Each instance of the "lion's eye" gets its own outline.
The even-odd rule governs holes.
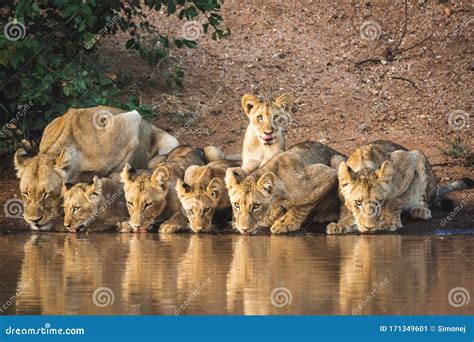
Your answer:
[[[205,208],[203,211],[204,214],[208,213],[210,209],[211,208]]]
[[[153,201],[152,201],[145,203],[145,208],[149,208],[153,203]]]
[[[360,207],[362,205],[362,201],[358,200],[356,200],[355,203],[356,206]]]
[[[258,115],[257,118],[258,121],[263,121],[263,116],[262,115]]]
[[[133,203],[131,201],[127,201],[127,205],[130,207],[133,207]]]
[[[193,211],[194,210],[189,210],[188,209],[187,214],[192,216],[194,214]]]
[[[262,205],[258,203],[254,203],[256,204],[253,204],[252,211],[258,210],[261,206]]]
[[[382,205],[383,201],[383,199],[379,199],[376,201],[376,205],[378,206]]]
[[[236,202],[234,202],[233,205],[236,209],[239,209],[240,207],[240,205]]]
[[[28,192],[24,191],[26,192],[22,192],[22,195],[26,197],[28,197],[29,196]]]
[[[73,209],[72,209],[74,213],[78,212],[80,209],[80,207],[73,207]]]

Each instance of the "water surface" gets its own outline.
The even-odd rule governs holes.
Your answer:
[[[258,236],[222,235],[98,234],[80,235],[51,233],[47,234],[24,234],[0,235],[0,304],[1,314],[35,314],[99,314],[149,315],[232,314],[260,315],[279,314],[440,314],[474,314],[473,298],[467,305],[453,307],[448,300],[450,290],[461,287],[474,296],[474,242],[472,236],[422,236],[418,235],[330,236],[308,234],[303,236]]]

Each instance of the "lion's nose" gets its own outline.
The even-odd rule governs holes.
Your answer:
[[[36,224],[40,222],[42,220],[43,216],[41,216],[41,217],[33,219],[31,219],[29,220]]]
[[[274,131],[272,130],[268,130],[270,131],[264,131],[264,134],[267,135],[272,135]]]
[[[64,224],[65,227],[69,229],[71,227],[71,223],[67,224]]]

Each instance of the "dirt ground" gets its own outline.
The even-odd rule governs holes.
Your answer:
[[[103,39],[102,51],[114,73],[127,76],[132,80],[126,90],[139,95],[143,103],[152,105],[157,115],[155,123],[176,135],[181,142],[200,145],[213,144],[220,146],[229,154],[240,152],[241,142],[247,122],[240,106],[240,98],[247,93],[270,97],[286,92],[293,94],[297,110],[287,131],[288,146],[303,140],[315,140],[326,143],[348,155],[360,144],[377,139],[390,139],[411,149],[420,149],[428,156],[441,183],[473,175],[473,136],[472,123],[474,52],[473,38],[474,14],[472,1],[409,1],[405,18],[404,1],[312,1],[308,0],[282,1],[273,0],[257,1],[225,0],[223,7],[224,27],[230,28],[230,35],[215,43],[208,35],[200,36],[197,49],[174,51],[178,64],[186,72],[185,87],[170,90],[160,86],[160,70],[152,70],[133,53],[122,48],[126,35]],[[448,229],[473,228],[474,210],[473,191],[453,194],[457,205],[465,201],[461,212],[445,225]],[[183,23],[161,15],[152,18],[162,33],[179,36]],[[17,183],[9,172],[0,185],[1,203],[18,194]],[[440,228],[440,220],[449,213],[434,211],[435,220],[424,223],[407,221],[406,225],[420,231]],[[18,227],[18,221],[6,221],[0,215],[0,226]],[[375,29],[375,36],[361,29],[368,23]],[[150,75],[158,82],[152,85],[141,80]],[[460,113],[462,120],[450,124],[449,118]],[[464,151],[451,143],[456,140],[463,142]],[[374,61],[356,64],[367,59]]]

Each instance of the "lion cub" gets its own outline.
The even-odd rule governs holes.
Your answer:
[[[182,208],[175,189],[177,180],[184,178],[185,170],[191,165],[196,165],[200,166],[204,165],[205,155],[203,149],[190,146],[180,146],[172,150],[165,161],[157,165],[154,170],[145,170],[135,171],[127,164],[122,171],[121,176],[124,186],[126,202],[130,218],[130,225],[133,231],[146,231],[154,222],[158,218],[167,220],[159,227],[159,232],[170,233],[176,232],[187,227],[188,223],[182,212]]]
[[[224,183],[225,173],[228,168],[239,166],[236,161],[221,160],[215,161],[203,166],[192,165],[186,171],[184,181],[178,179],[176,185],[177,194],[186,215],[188,219],[191,230],[196,233],[208,233],[212,231],[212,225],[213,219],[216,213],[224,213],[230,210],[231,206],[226,188]]]
[[[431,219],[431,213],[429,205],[440,200],[441,196],[447,192],[463,188],[462,182],[455,186],[440,187],[437,194],[437,184],[435,176],[426,156],[418,150],[409,151],[404,147],[389,141],[377,141],[361,146],[351,155],[347,161],[340,164],[338,173],[339,183],[339,196],[342,203],[341,208],[341,217],[337,223],[330,223],[327,227],[327,234],[336,234],[356,232],[371,233],[380,230],[394,231],[402,227],[401,216],[402,211],[408,211],[411,217],[426,220]]]
[[[243,110],[250,122],[246,130],[243,142],[242,157],[242,169],[246,172],[252,172],[272,158],[278,153],[285,149],[284,129],[291,120],[291,111],[293,103],[292,97],[288,94],[284,94],[272,101],[271,100],[259,101],[255,95],[245,94],[242,99],[242,104]]]
[[[250,234],[256,231],[261,227],[270,227],[271,233],[278,234],[299,230],[302,224],[313,210],[319,215],[325,216],[330,208],[337,207],[338,203],[335,192],[337,180],[337,174],[334,168],[327,166],[333,157],[339,155],[338,152],[322,144],[314,142],[305,142],[296,145],[285,152],[280,153],[259,169],[247,175],[239,168],[227,169],[225,180],[233,210],[235,226],[242,234]],[[334,218],[334,214],[330,214],[329,217]]]
[[[63,184],[62,192],[64,211],[64,225],[70,232],[97,231],[102,231],[113,227],[118,223],[127,220],[127,215],[123,188],[119,181],[114,180],[110,178],[98,178],[96,175],[91,183],[79,183],[74,185],[67,183]]]

